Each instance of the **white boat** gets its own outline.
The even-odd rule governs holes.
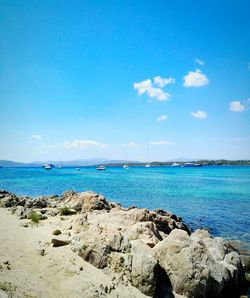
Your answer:
[[[97,167],[96,170],[106,170],[106,167],[101,165]]]
[[[125,165],[124,163],[123,168],[127,170],[128,168],[129,170],[129,167],[126,163]]]
[[[202,164],[192,163],[186,163],[185,162],[184,167],[202,167]]]
[[[45,170],[51,170],[53,167],[53,165],[51,164],[46,164],[43,166]]]
[[[175,167],[180,167],[182,165],[180,164],[175,162],[170,166]]]
[[[147,150],[147,165],[146,163],[145,168],[150,168],[151,167],[150,162],[151,161],[150,158],[150,153],[149,149],[150,149],[148,145]]]

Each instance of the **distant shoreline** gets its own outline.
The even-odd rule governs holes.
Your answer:
[[[111,167],[121,167],[125,164],[131,167],[145,167],[145,165],[150,164],[151,167],[170,167],[176,163],[181,167],[188,163],[194,163],[205,167],[212,166],[250,166],[250,160],[199,160],[181,161],[175,160],[177,161],[158,162],[160,161],[146,162],[122,161],[114,161],[116,162],[108,161],[102,161],[91,164],[87,164],[83,161],[64,161],[66,162],[50,161],[49,163],[54,165],[56,167],[65,167],[63,168],[72,167],[94,167],[99,165],[103,165]],[[38,168],[42,166],[48,162],[31,163],[26,163],[16,162],[10,161],[0,160],[0,168]]]

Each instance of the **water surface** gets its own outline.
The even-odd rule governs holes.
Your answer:
[[[41,168],[0,168],[0,188],[22,195],[37,196],[41,195],[58,194],[70,189],[78,191],[92,190],[105,195],[107,199],[121,203],[125,206],[134,205],[151,209],[159,208],[171,211],[183,217],[184,221],[194,228],[201,227],[211,228],[212,234],[222,236],[231,239],[237,239],[250,244],[250,167],[213,167],[191,168],[151,167],[152,168],[134,167],[127,170],[120,168],[109,168],[105,171],[98,171],[93,167],[85,167],[78,171],[74,168],[57,168],[47,171]]]

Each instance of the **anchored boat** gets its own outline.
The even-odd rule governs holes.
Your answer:
[[[187,167],[202,167],[202,164],[192,163],[186,163],[182,166]]]
[[[97,167],[96,170],[106,170],[106,167],[101,165]]]
[[[43,166],[45,170],[51,170],[54,166],[54,165],[47,163],[49,164],[46,164]]]

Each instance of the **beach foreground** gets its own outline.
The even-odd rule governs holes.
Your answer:
[[[36,198],[20,197],[5,191],[0,191],[0,205],[8,209],[0,208],[0,297],[141,297],[238,297],[246,291],[245,271],[249,269],[249,258],[245,256],[240,257],[234,247],[222,238],[212,238],[206,230],[197,230],[193,233],[182,221],[180,217],[163,210],[157,210],[151,211],[133,206],[125,209],[116,203],[109,202],[101,195],[91,192],[77,193],[70,191],[64,193],[61,197],[53,196]]]

